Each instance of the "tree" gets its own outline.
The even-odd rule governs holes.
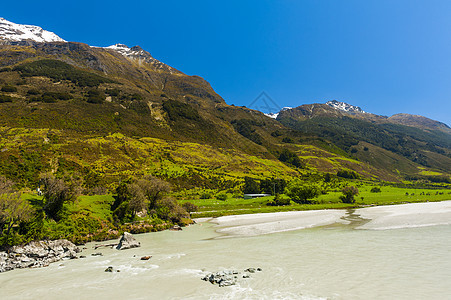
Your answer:
[[[149,209],[155,208],[157,201],[165,197],[167,193],[171,191],[171,187],[170,184],[162,180],[149,175],[142,178],[142,179],[138,180],[136,184],[140,187],[142,191],[148,202]]]
[[[63,180],[57,179],[51,175],[43,175],[40,181],[43,186],[44,207],[43,208],[47,216],[57,221],[61,219],[61,215],[63,211],[64,204],[68,202],[74,201],[76,198],[76,194],[71,186],[67,185]]]
[[[116,193],[115,200],[112,206],[113,213],[115,217],[122,221],[127,217],[131,219],[135,218],[136,213],[142,211],[146,208],[151,211],[154,211],[157,207],[158,201],[163,199],[170,190],[170,185],[164,181],[150,176],[146,176],[132,184],[130,180],[122,182],[116,189]]]
[[[11,193],[12,191],[13,186],[15,185],[13,181],[9,180],[5,177],[4,176],[0,176],[0,194],[2,194]]]
[[[315,198],[320,195],[320,189],[316,185],[310,184],[306,184],[299,180],[296,180],[289,183],[286,189],[286,195],[290,197],[291,200],[297,203],[302,204],[310,204],[312,203],[311,199]]]
[[[225,192],[221,192],[217,194],[216,193],[215,198],[218,200],[224,201],[227,200],[227,194]]]
[[[198,210],[198,206],[190,202],[186,202],[182,204],[182,207],[191,215],[192,212],[196,212]]]
[[[260,188],[259,183],[254,180],[253,178],[249,177],[245,177],[244,180],[244,184],[243,193],[246,194],[256,194],[260,193]]]
[[[13,226],[18,224],[22,222],[28,222],[32,218],[33,214],[33,209],[27,200],[22,199],[20,193],[15,193],[11,194],[0,194],[0,237],[4,234],[9,235],[11,230]]]
[[[372,193],[380,193],[381,191],[382,190],[378,187],[374,187],[369,191]]]
[[[342,189],[342,191],[343,195],[339,197],[342,202],[345,203],[355,203],[355,199],[354,197],[359,194],[359,189],[353,186],[348,186]]]
[[[128,201],[128,207],[133,217],[139,212],[144,210],[147,206],[147,200],[144,191],[140,185],[136,184],[130,184],[128,188],[129,193],[130,197]]]
[[[175,223],[181,223],[183,217],[188,219],[189,215],[185,209],[178,204],[176,200],[168,197],[165,197],[157,201],[155,211],[159,218],[165,220],[169,220]]]
[[[296,167],[300,168],[302,167],[302,163],[300,159],[297,154],[287,149],[283,149],[279,156],[279,160],[283,162],[288,163]]]
[[[286,181],[283,179],[279,179],[272,178],[268,179],[265,179],[260,181],[260,188],[261,192],[272,195],[279,194],[283,193],[286,186]]]

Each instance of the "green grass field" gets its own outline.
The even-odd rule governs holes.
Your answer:
[[[406,203],[451,200],[451,190],[447,189],[436,190],[426,189],[410,189],[391,187],[382,187],[380,193],[374,193],[370,192],[372,186],[365,186],[360,188],[360,192],[356,199],[356,204],[346,204],[341,202],[339,198],[342,192],[330,192],[315,199],[316,204],[297,204],[293,202],[288,206],[267,206],[268,201],[272,200],[273,196],[252,199],[232,198],[230,194],[228,199],[224,201],[213,199],[180,200],[181,203],[187,202],[191,202],[198,206],[199,210],[191,215],[193,218],[204,217],[214,217],[226,215],[288,211],[305,210],[330,209],[338,209],[367,206],[372,205],[389,205]]]

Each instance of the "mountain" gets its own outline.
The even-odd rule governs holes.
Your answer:
[[[23,41],[46,42],[66,42],[64,40],[52,32],[44,30],[40,27],[31,25],[23,25],[14,23],[7,20],[3,18],[0,18],[0,43],[2,40],[15,41]]]
[[[336,145],[351,155],[372,165],[393,172],[409,173],[413,172],[412,163],[420,165],[419,168],[434,168],[440,172],[449,173],[451,169],[451,132],[445,124],[424,117],[405,114],[395,115],[390,118],[364,112],[361,108],[333,100],[324,104],[302,105],[293,109],[280,112],[277,118],[282,124],[295,130],[320,137],[331,141]],[[387,151],[391,152],[392,159],[386,159],[386,165],[381,161],[377,161],[373,157],[387,156]],[[409,160],[409,164],[403,163],[403,167],[397,166],[393,161],[404,161]]]
[[[82,43],[33,39],[17,39],[17,31],[5,31],[0,47],[0,174],[29,187],[36,184],[40,173],[51,172],[59,176],[82,181],[85,186],[91,188],[98,186],[114,187],[118,181],[128,177],[150,174],[163,178],[182,188],[211,188],[234,189],[241,185],[245,175],[257,178],[292,178],[325,172],[335,174],[342,170],[351,170],[370,180],[402,181],[406,175],[431,174],[449,174],[450,151],[449,136],[444,131],[393,124],[401,121],[364,112],[357,107],[332,101],[328,104],[314,104],[285,109],[271,118],[258,111],[243,107],[230,105],[201,77],[187,75],[153,57],[150,53],[138,46],[131,47],[121,44],[104,47],[93,47]]]
[[[447,125],[441,122],[430,119],[423,116],[400,113],[401,114],[396,114],[388,118],[388,121],[392,123],[415,127],[423,129],[438,130],[446,132],[451,134],[451,128]]]
[[[353,112],[362,113],[366,113],[361,108],[353,105],[347,104],[349,103],[342,102],[335,100],[330,101],[326,102],[326,105],[328,105],[333,108],[347,112]]]

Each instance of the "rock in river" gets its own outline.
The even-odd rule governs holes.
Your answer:
[[[133,237],[133,235],[127,232],[124,232],[116,248],[118,250],[122,250],[129,249],[133,248],[140,247],[140,243]]]
[[[80,252],[80,249],[76,245],[65,239],[49,241],[49,240],[32,242],[24,246],[16,246],[9,248],[7,252],[0,252],[0,273],[18,268],[24,268],[31,267],[33,268],[47,266],[51,263],[64,259],[69,259],[76,258],[76,253]]]

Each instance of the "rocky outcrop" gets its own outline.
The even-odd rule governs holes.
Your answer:
[[[63,259],[72,259],[77,258],[76,254],[82,251],[77,246],[64,238],[60,240],[50,241],[42,241],[32,242],[24,246],[15,246],[4,252],[0,252],[0,273],[18,268],[28,268],[43,267],[47,266],[51,263],[59,261]]]
[[[226,270],[214,273],[210,273],[206,275],[202,278],[202,280],[210,282],[212,284],[218,284],[220,288],[221,287],[236,285],[241,278],[246,279],[250,278],[250,274],[248,273],[254,273],[257,271],[259,272],[263,270],[260,268],[249,268],[245,270],[244,271],[245,274],[241,275],[240,271],[232,270]]]
[[[116,248],[118,250],[122,250],[129,249],[133,248],[140,247],[140,243],[133,237],[133,235],[127,232],[124,232]]]

